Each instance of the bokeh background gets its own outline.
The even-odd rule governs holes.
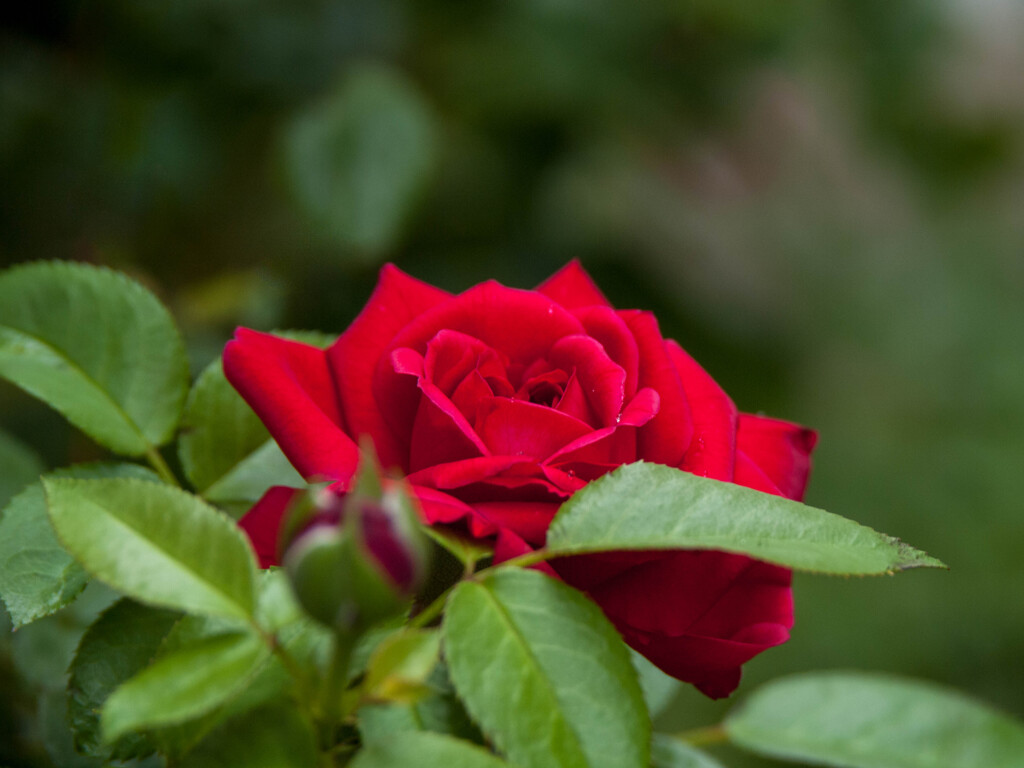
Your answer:
[[[531,288],[570,258],[580,258],[617,306],[654,309],[663,327],[707,366],[742,408],[800,421],[821,431],[809,502],[904,538],[947,561],[952,569],[873,580],[797,577],[797,623],[792,642],[751,662],[736,698],[785,672],[830,668],[885,670],[950,684],[1024,717],[1024,119],[1024,5],[1014,0],[653,0],[641,3],[580,0],[41,0],[3,5],[0,35],[0,263],[73,258],[123,269],[156,290],[180,321],[196,371],[215,357],[235,326],[342,330],[365,301],[384,260],[455,292],[489,277]],[[90,606],[86,601],[60,616],[0,638],[0,764],[77,766],[58,727],[63,666]],[[17,467],[56,467],[103,454],[40,404],[0,382],[0,422],[9,478]],[[667,729],[711,723],[728,708],[687,689],[660,720]],[[770,766],[722,748],[715,753],[733,766]]]

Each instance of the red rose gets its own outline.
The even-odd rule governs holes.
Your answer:
[[[225,349],[224,366],[227,377],[266,424],[290,460],[305,477],[349,483],[358,463],[357,437],[370,434],[384,466],[400,467],[419,498],[427,523],[459,524],[475,537],[495,540],[497,561],[543,545],[548,525],[560,504],[583,485],[622,464],[641,459],[799,499],[803,496],[815,433],[786,422],[740,414],[724,391],[675,341],[663,339],[652,313],[613,309],[579,264],[574,261],[532,292],[508,288],[491,280],[454,297],[386,265],[369,303],[345,333],[326,351],[242,328]],[[738,684],[742,662],[786,640],[793,620],[789,570],[714,550],[592,554],[552,562],[553,572],[595,599],[629,644],[667,672],[716,697],[728,695]],[[272,540],[276,516],[272,497],[242,522],[255,542]],[[274,555],[263,546],[264,564]]]

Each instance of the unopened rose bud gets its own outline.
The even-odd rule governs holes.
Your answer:
[[[421,583],[426,571],[426,548],[410,501],[403,491],[394,488],[375,499],[358,492],[340,496],[332,493],[322,494],[315,499],[316,513],[288,546],[283,561],[299,601],[307,612],[320,622],[344,631],[359,632],[377,622],[402,612]]]

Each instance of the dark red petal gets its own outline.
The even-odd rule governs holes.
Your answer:
[[[481,412],[476,425],[476,432],[494,455],[516,455],[528,459],[543,460],[574,440],[593,431],[590,426],[570,416],[548,407],[524,401],[501,398],[493,398]]]
[[[557,367],[567,372],[574,372],[590,404],[603,426],[614,425],[623,407],[626,374],[622,367],[613,362],[598,341],[586,335],[565,336],[554,343],[548,354],[548,360]]]
[[[540,293],[553,299],[566,308],[575,308],[593,305],[612,306],[584,269],[579,261],[574,259],[535,289]]]
[[[499,564],[516,557],[536,551],[528,543],[511,531],[507,530],[500,530],[497,535],[493,563]],[[543,562],[530,567],[536,570],[543,572],[555,579],[559,578],[555,572],[548,563]]]
[[[732,481],[734,473],[738,412],[731,399],[704,369],[674,341],[668,339],[666,346],[679,375],[688,402],[693,423],[693,434],[692,441],[683,460],[678,466],[697,475],[725,481]]]
[[[352,324],[327,351],[327,357],[337,384],[346,427],[351,436],[369,434],[373,439],[383,466],[404,466],[404,446],[388,430],[372,391],[371,385],[376,368],[395,335],[412,320],[431,308],[448,300],[450,294],[413,278],[389,263],[381,269],[378,283],[366,306]],[[392,403],[385,402],[384,407],[392,407]]]
[[[492,455],[452,462],[436,464],[413,473],[408,476],[409,483],[436,488],[442,490],[450,490],[481,481],[496,475],[518,464],[524,463],[523,456],[498,456]]]
[[[337,394],[324,352],[316,347],[241,328],[224,351],[224,371],[227,378],[261,419],[294,466],[308,479],[327,479],[346,480],[352,476],[358,463],[358,450],[356,444],[343,429]]]
[[[509,502],[489,502],[472,504],[478,513],[493,523],[499,528],[511,531],[534,546],[543,546],[548,526],[558,509],[560,503],[544,502]]]
[[[638,458],[671,466],[679,466],[690,443],[693,432],[690,407],[677,371],[670,358],[666,343],[662,337],[656,320],[650,312],[624,311],[619,313],[636,339],[639,352],[638,386],[653,388],[660,397],[660,409],[656,417],[638,431]]]
[[[627,643],[669,675],[693,684],[706,695],[714,699],[726,697],[733,692],[740,682],[742,665],[763,651],[787,641],[789,634],[787,629],[777,625],[770,625],[764,629],[756,642],[746,642],[690,635],[679,636],[651,635],[634,631],[627,627],[619,629]]]
[[[555,465],[559,465],[579,462],[605,464],[614,466],[637,460],[636,431],[630,427],[641,427],[652,419],[658,412],[660,405],[660,398],[653,389],[646,388],[639,391],[623,411],[616,425],[600,429],[583,435],[554,453],[546,462]]]
[[[661,557],[643,563],[593,588],[590,593],[608,615],[641,631],[672,635],[688,633],[734,589],[766,579],[774,583],[784,578],[783,588],[788,598],[788,573],[783,569],[750,572],[756,562],[744,556],[709,550],[669,551]],[[778,613],[776,604],[752,603],[746,606],[747,613],[736,617],[737,624],[732,633],[745,624],[777,619]]]
[[[416,496],[420,504],[424,520],[428,525],[441,524],[464,523],[474,538],[488,538],[497,534],[497,526],[480,514],[471,506],[441,491],[411,484],[410,489]]]
[[[741,450],[737,450],[736,457],[735,471],[733,482],[739,485],[766,493],[780,496],[784,495],[781,491],[763,471],[760,467]]]
[[[696,684],[703,691],[713,697],[727,696],[738,682],[740,665],[767,648],[785,641],[794,620],[789,570],[737,555],[714,551],[673,551],[662,553],[615,553],[567,559],[553,563],[566,582],[587,590],[629,643],[668,674]]]
[[[442,328],[473,336],[507,356],[511,367],[528,365],[544,355],[555,341],[563,336],[580,333],[583,327],[569,312],[540,294],[508,288],[492,281],[476,286],[420,315],[399,332],[392,341],[391,348],[407,347],[425,354],[427,344]],[[416,413],[416,403],[406,378],[396,375],[388,359],[383,359],[374,373],[372,386],[377,403],[388,404],[382,415],[399,442],[408,439]]]
[[[289,504],[303,491],[286,487],[276,486],[269,489],[253,507],[237,523],[248,537],[257,555],[260,567],[265,568],[280,564],[277,551],[280,527]]]
[[[504,375],[504,367],[498,360],[498,353],[477,339],[462,333],[449,330],[441,330],[428,342],[424,359],[424,375],[448,396],[452,396],[461,381],[474,370],[483,367],[486,375]]]
[[[554,408],[559,411],[575,418],[596,428],[602,425],[594,412],[578,379],[575,372],[566,381],[562,394]]]
[[[760,468],[784,496],[798,501],[803,499],[811,466],[811,453],[817,441],[817,432],[790,422],[748,414],[740,414],[737,447]]]
[[[476,434],[464,415],[439,388],[423,376],[424,367],[423,360],[416,351],[406,348],[399,348],[391,354],[394,369],[397,374],[416,377],[416,383],[422,394],[419,400],[411,434],[408,463],[409,470],[413,472],[436,463],[452,462],[488,454],[487,448]]]
[[[583,325],[588,335],[600,342],[609,358],[622,367],[626,374],[624,397],[627,401],[637,392],[638,382],[639,353],[636,340],[626,324],[616,311],[608,307],[592,306],[574,310],[574,313]]]

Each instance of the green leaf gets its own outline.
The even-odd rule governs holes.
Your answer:
[[[440,645],[440,633],[435,630],[423,630],[407,629],[388,637],[375,650],[370,660],[363,686],[364,696],[375,701],[414,701],[428,691],[425,685],[426,681],[439,659]]]
[[[368,66],[351,68],[340,88],[315,108],[299,116],[287,131],[284,150],[287,176],[294,198],[309,220],[337,242],[361,251],[376,253],[395,244],[410,210],[431,172],[435,153],[435,133],[431,113],[414,87],[395,70]]]
[[[176,724],[199,717],[236,695],[250,683],[270,653],[260,636],[254,633],[234,632],[200,639],[161,656],[156,662],[120,686],[110,695],[102,709],[101,721],[104,740],[110,743],[129,732]]]
[[[715,549],[742,554],[798,570],[832,574],[877,575],[917,567],[946,567],[938,560],[891,537],[841,517],[780,497],[656,464],[639,462],[622,467],[584,487],[560,508],[547,533],[547,549],[559,555],[616,550],[683,549]]]
[[[213,731],[188,755],[187,764],[190,768],[279,768],[315,768],[319,762],[314,729],[294,705],[278,703],[255,710],[230,720]]]
[[[251,617],[254,605],[255,558],[245,536],[230,518],[188,493],[169,486],[135,480],[111,479],[97,480],[44,479],[51,521],[63,545],[96,577],[125,594],[146,603],[189,612],[244,618]]]
[[[154,733],[154,739],[166,754],[176,756],[187,754],[214,729],[228,720],[269,702],[280,702],[298,694],[295,680],[284,668],[275,656],[268,655],[258,666],[249,682],[243,685],[207,713],[172,726],[164,726]],[[330,645],[330,634],[304,616],[290,593],[290,588],[282,571],[272,569],[261,573],[259,598],[256,617],[264,631],[275,633],[280,643],[301,668],[311,670],[322,666]],[[233,620],[213,617],[187,616],[177,624],[160,651],[165,654],[241,629],[242,625]]]
[[[800,675],[778,680],[759,689],[725,721],[725,728],[731,741],[740,746],[769,756],[844,768],[1020,768],[1024,754],[1024,724],[980,702],[934,684],[876,674],[831,672]]]
[[[152,293],[122,274],[83,264],[67,262],[39,262],[13,268],[0,275],[0,375],[53,407],[98,442],[124,455],[139,456],[170,440],[178,423],[188,386],[188,370],[184,347],[172,318]]]
[[[429,694],[412,703],[371,704],[361,707],[358,712],[360,732],[365,743],[389,739],[393,733],[401,731],[429,731],[448,734],[467,741],[483,744],[485,740],[477,727],[473,724],[450,683],[445,663],[441,661],[434,668],[427,681]]]
[[[478,746],[441,734],[411,731],[394,734],[391,738],[367,745],[351,764],[352,768],[407,768],[414,765],[433,766],[443,766],[447,768],[500,768],[509,764]]]
[[[61,545],[50,523],[42,482],[36,482],[12,500],[0,519],[0,593],[16,628],[58,610],[74,600],[88,581],[88,574]],[[158,482],[158,475],[139,465],[98,463],[74,466],[49,473],[48,478],[97,478],[130,477]]]
[[[695,748],[685,744],[674,738],[663,734],[655,734],[652,741],[652,755],[651,760],[653,768],[722,768],[722,764]]]
[[[28,485],[39,478],[44,470],[42,460],[26,445],[0,429],[0,509],[4,508],[11,499]]]
[[[681,681],[668,675],[639,653],[630,648],[631,661],[638,674],[638,678],[642,689],[647,709],[651,717],[655,717],[669,705],[678,693],[682,685]]]
[[[83,635],[71,665],[68,687],[70,723],[75,737],[75,746],[82,753],[108,759],[126,760],[146,754],[152,750],[148,740],[136,735],[129,735],[118,741],[112,748],[103,742],[100,732],[100,710],[106,700],[116,688],[143,669],[153,660],[166,636],[181,615],[175,612],[147,607],[123,598],[107,610]]]
[[[506,567],[477,582],[462,582],[451,594],[443,625],[444,649],[452,681],[470,713],[502,753],[524,768],[564,766],[623,768],[647,766],[650,728],[639,684],[624,643],[597,606],[567,585],[534,571]]]
[[[217,502],[244,501],[251,503],[256,501],[273,485],[301,487],[306,483],[291,465],[257,416],[225,378],[220,359],[207,367],[199,376],[188,398],[178,447],[181,464],[190,482],[207,499]]]

